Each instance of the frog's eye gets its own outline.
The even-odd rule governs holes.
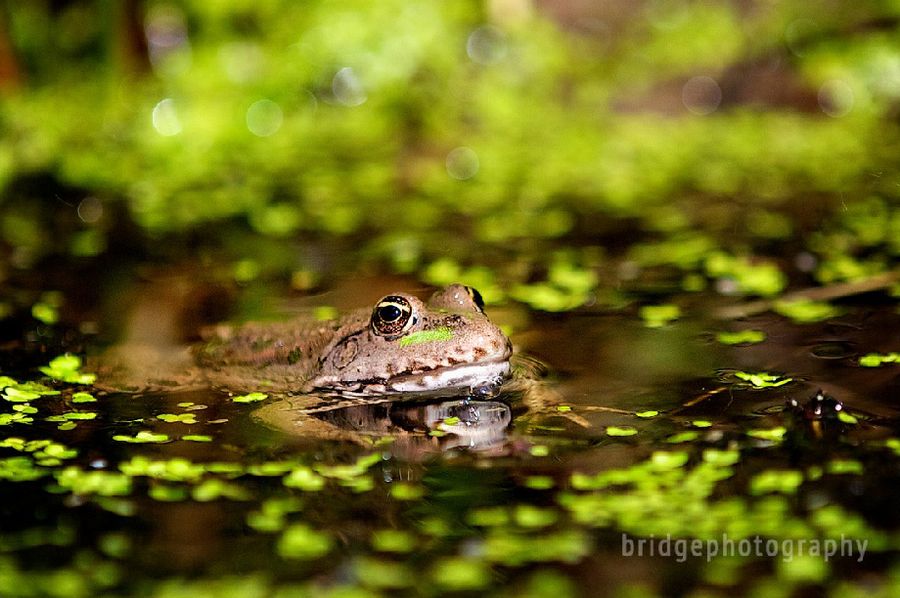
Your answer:
[[[380,300],[374,308],[371,320],[373,331],[380,336],[393,337],[403,334],[412,326],[415,320],[412,307],[408,300],[400,296],[387,296]]]
[[[473,287],[467,286],[465,288],[469,296],[472,300],[479,312],[483,313],[484,309],[484,301],[479,291]]]

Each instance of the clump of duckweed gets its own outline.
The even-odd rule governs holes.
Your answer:
[[[720,332],[716,334],[716,340],[720,343],[726,345],[747,345],[759,343],[764,341],[766,337],[764,331],[749,329],[733,332]]]
[[[681,317],[681,310],[677,305],[667,304],[661,305],[647,305],[640,308],[640,316],[646,326],[650,328],[660,328],[676,320]]]
[[[40,371],[49,377],[59,381],[75,384],[92,384],[96,379],[96,375],[91,373],[85,373],[81,372],[82,361],[79,356],[71,354],[65,354],[51,360],[48,366],[40,367]]]
[[[775,301],[773,308],[775,312],[788,318],[797,323],[812,323],[827,320],[835,317],[843,313],[841,309],[825,302],[802,299],[801,300],[781,301]]]
[[[896,352],[891,352],[885,354],[869,353],[860,357],[858,361],[859,365],[865,367],[879,367],[886,364],[900,363],[900,353]]]
[[[774,388],[786,385],[793,381],[793,378],[777,374],[773,374],[766,372],[755,372],[735,371],[731,373],[737,379],[747,383],[752,387],[756,389]]]
[[[333,544],[331,536],[324,532],[316,530],[304,523],[295,523],[284,529],[278,541],[276,549],[279,555],[283,558],[289,559],[310,560],[319,558],[331,551]]]
[[[242,395],[232,396],[231,399],[233,402],[240,403],[250,403],[262,401],[268,398],[268,394],[260,392],[253,392],[248,394]]]

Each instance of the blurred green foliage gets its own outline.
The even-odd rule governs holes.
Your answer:
[[[19,77],[7,77],[0,105],[0,229],[7,244],[33,257],[48,253],[54,242],[27,201],[50,191],[21,183],[42,176],[103,204],[122,201],[137,224],[149,234],[191,231],[222,222],[241,223],[259,235],[279,239],[362,238],[364,255],[399,273],[417,272],[435,282],[451,270],[491,287],[497,273],[515,298],[537,296],[536,308],[567,309],[584,302],[584,284],[573,289],[549,279],[560,267],[577,272],[598,267],[597,259],[570,251],[564,265],[546,249],[610,245],[614,231],[636,226],[643,234],[625,243],[637,265],[669,265],[715,279],[706,253],[719,247],[736,266],[812,230],[807,249],[820,260],[816,274],[823,282],[851,279],[883,269],[900,251],[899,175],[900,133],[895,116],[900,95],[900,5],[896,2],[815,2],[742,3],[721,1],[613,3],[610,11],[587,7],[568,13],[526,0],[438,3],[335,1],[85,1],[8,3],[0,14]],[[66,247],[76,256],[94,256],[106,250],[103,223],[78,211],[84,222]],[[737,282],[738,292],[771,296],[785,285],[779,266],[763,264]],[[696,104],[687,90],[697,76],[716,82]],[[593,272],[580,277],[596,288]],[[703,288],[695,278],[685,288]]]

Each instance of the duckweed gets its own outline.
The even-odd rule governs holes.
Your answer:
[[[558,520],[558,514],[556,510],[547,508],[542,508],[526,504],[520,504],[515,507],[513,511],[513,519],[516,524],[523,528],[541,528],[553,525]]]
[[[96,378],[96,374],[80,372],[82,361],[79,356],[71,354],[65,354],[55,358],[46,366],[39,368],[40,371],[49,377],[60,381],[75,384],[92,384]]]
[[[789,494],[795,493],[797,489],[803,481],[804,477],[802,472],[794,470],[768,470],[754,476],[750,482],[750,493],[753,495],[759,495],[774,492]]]
[[[170,437],[166,434],[158,433],[144,430],[138,432],[135,436],[130,436],[121,434],[113,435],[112,438],[114,441],[137,444],[150,443],[164,443],[170,441]]]
[[[412,501],[420,499],[425,494],[425,490],[421,486],[404,482],[397,482],[393,484],[392,483],[390,491],[393,498],[403,501]]]
[[[646,410],[644,411],[636,412],[635,415],[637,417],[646,419],[651,418],[658,416],[660,412],[656,410]]]
[[[180,482],[198,482],[207,469],[202,465],[180,457],[162,460],[154,460],[144,456],[137,455],[119,464],[120,471],[127,476],[144,476],[156,479]]]
[[[879,367],[882,365],[887,364],[900,363],[900,353],[895,352],[885,354],[871,353],[861,356],[858,360],[859,365],[865,367]]]
[[[493,563],[516,567],[529,563],[558,562],[575,563],[587,555],[590,549],[590,542],[586,533],[579,529],[562,530],[550,532],[544,531],[536,535],[532,535],[498,528],[488,530],[484,545],[484,558]]]
[[[545,457],[550,454],[550,450],[548,446],[544,445],[534,445],[529,448],[529,453],[534,457]]]
[[[684,431],[668,436],[665,441],[672,444],[676,444],[688,442],[691,442],[699,438],[699,433],[695,431]]]
[[[826,471],[830,474],[853,474],[862,475],[864,472],[862,463],[856,460],[845,459],[829,461],[826,466]]]
[[[330,552],[333,543],[331,537],[324,532],[318,531],[302,523],[296,523],[287,527],[281,535],[277,544],[277,552],[282,558],[308,560],[320,558]]]
[[[370,467],[382,461],[382,456],[379,452],[361,456],[352,464],[344,465],[334,465],[316,464],[315,471],[322,476],[332,478],[348,480],[359,477],[364,475]]]
[[[76,494],[94,494],[102,496],[124,496],[130,494],[132,490],[131,479],[127,474],[97,470],[93,471],[85,471],[75,466],[69,466],[53,474],[59,486]]]
[[[726,345],[746,345],[755,344],[765,341],[766,335],[764,331],[748,329],[734,332],[720,332],[716,334],[716,340],[720,343]]]
[[[11,402],[28,402],[39,398],[43,396],[53,396],[61,394],[60,392],[44,385],[33,382],[25,382],[23,383],[11,384],[4,389],[3,394],[4,399]]]
[[[72,394],[71,399],[73,403],[87,403],[96,402],[97,400],[94,396],[89,393],[80,391]]]
[[[185,435],[180,438],[182,440],[192,442],[201,442],[203,443],[212,442],[213,437],[209,435],[191,434],[193,435]]]
[[[231,399],[232,401],[238,403],[249,403],[262,401],[268,398],[268,394],[260,392],[253,392],[244,395],[232,396]]]
[[[624,437],[636,435],[639,431],[635,428],[630,426],[608,426],[605,431],[608,436],[615,437]]]
[[[244,488],[236,484],[217,479],[207,479],[192,488],[191,495],[194,500],[200,502],[207,502],[223,498],[238,501],[246,501],[251,499],[251,494]]]
[[[417,577],[407,564],[370,557],[363,557],[355,560],[353,566],[355,574],[365,586],[388,590],[396,590],[414,585],[417,581]]]
[[[410,532],[404,530],[394,529],[383,529],[373,532],[371,542],[373,549],[379,552],[397,553],[402,554],[409,553],[415,550],[417,545],[416,537]]]
[[[188,499],[189,495],[189,490],[182,486],[176,486],[156,483],[151,485],[148,491],[148,496],[152,499],[161,502],[182,502]]]
[[[737,371],[732,374],[738,379],[749,383],[752,387],[760,389],[767,388],[773,388],[783,386],[793,381],[793,378],[785,376],[763,372],[751,372]]]
[[[823,321],[836,317],[842,313],[840,309],[828,303],[809,300],[797,300],[795,301],[775,301],[773,308],[775,312],[788,318],[797,323],[811,323]]]
[[[64,422],[70,420],[79,421],[95,419],[99,414],[95,412],[78,412],[74,411],[46,417],[44,421],[53,422]]]
[[[321,490],[325,484],[325,478],[314,472],[311,468],[304,466],[295,466],[290,471],[282,480],[283,485],[290,488],[297,488],[309,492],[316,492]]]
[[[783,290],[786,284],[786,275],[773,263],[759,260],[755,261],[747,258],[734,257],[723,252],[713,252],[706,260],[705,265],[706,271],[709,276],[716,278],[733,281],[735,287],[734,292],[747,295],[774,296]]]
[[[662,305],[651,305],[641,306],[639,315],[647,327],[654,328],[662,327],[676,320],[681,317],[681,309],[677,305],[666,304]]]
[[[35,480],[49,474],[46,469],[36,467],[34,462],[28,457],[23,455],[3,458],[0,458],[0,479],[16,482]]]
[[[481,560],[470,558],[457,557],[441,559],[435,564],[431,573],[431,579],[440,586],[454,591],[475,590],[487,586],[491,580],[490,568]]]
[[[753,429],[746,431],[747,435],[753,438],[770,441],[777,442],[781,441],[784,437],[787,431],[785,427],[781,426],[777,426],[769,429]]]
[[[196,415],[194,413],[174,414],[163,413],[156,416],[159,420],[169,423],[181,423],[190,425],[197,423]]]
[[[555,482],[553,478],[549,476],[540,476],[534,475],[532,476],[528,476],[525,480],[525,486],[532,489],[539,490],[547,490],[551,489],[555,486]]]

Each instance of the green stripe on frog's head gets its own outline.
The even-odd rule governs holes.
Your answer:
[[[449,327],[441,326],[432,329],[413,332],[403,337],[399,341],[399,346],[404,347],[428,342],[439,341],[447,341],[453,339],[453,332]]]

